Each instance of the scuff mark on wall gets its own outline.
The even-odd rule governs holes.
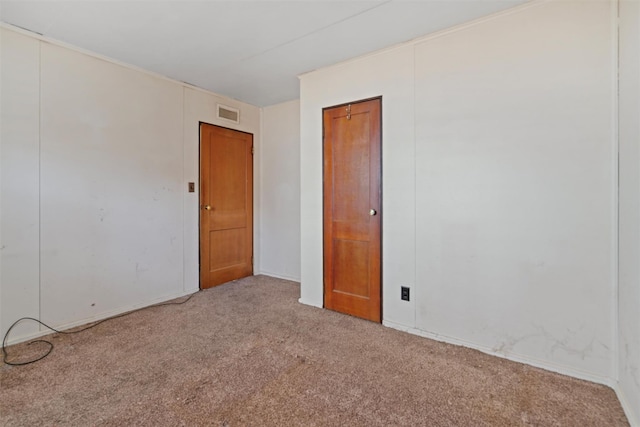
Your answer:
[[[594,351],[594,344],[598,344],[608,350],[609,347],[593,337],[585,345],[578,345],[574,342],[579,338],[578,336],[584,328],[584,324],[576,329],[566,328],[567,333],[562,337],[558,338],[548,331],[542,326],[533,324],[533,326],[538,332],[532,333],[517,337],[508,335],[502,340],[500,344],[491,348],[494,352],[506,355],[513,351],[518,344],[529,339],[543,338],[548,345],[548,354],[553,356],[556,351],[560,350],[568,354],[578,356],[583,360],[590,356]]]
[[[529,334],[519,337],[514,337],[507,334],[506,339],[492,349],[494,352],[506,355],[512,351],[517,344],[525,340],[536,337],[541,336],[538,334]]]
[[[579,347],[574,347],[570,345],[572,339],[584,328],[584,324],[575,332],[573,332],[567,328],[568,334],[559,339],[549,332],[543,327],[534,325],[540,332],[541,335],[549,341],[553,342],[553,344],[550,348],[550,354],[553,355],[556,350],[560,349],[569,354],[576,355],[580,357],[583,361],[593,350],[593,345],[596,338],[592,338],[587,345]]]
[[[142,272],[143,273],[149,271],[149,268],[142,267],[140,264],[140,263],[137,262],[135,266],[136,278],[137,279],[139,279]]]

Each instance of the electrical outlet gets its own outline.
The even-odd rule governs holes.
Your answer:
[[[401,289],[401,300],[408,301],[410,301],[410,288],[408,287],[402,286]]]

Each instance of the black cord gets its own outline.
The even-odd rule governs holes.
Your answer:
[[[189,301],[197,292],[190,295],[182,301],[178,302],[169,302],[156,304],[124,313],[98,321],[88,326],[78,330],[68,331],[62,331],[54,328],[37,319],[30,317],[23,317],[14,322],[9,328],[5,334],[2,343],[3,362],[8,365],[13,366],[19,366],[26,365],[37,362],[45,358],[53,351],[54,345],[49,341],[42,339],[35,340],[28,343],[27,345],[31,345],[38,342],[46,343],[49,347],[47,352],[43,355],[37,358],[23,362],[12,362],[8,361],[8,354],[6,350],[6,342],[11,331],[17,324],[24,320],[28,320],[36,322],[45,327],[57,333],[70,335],[79,333],[93,328],[107,321],[123,317],[144,310],[156,307],[172,305],[181,305]]]

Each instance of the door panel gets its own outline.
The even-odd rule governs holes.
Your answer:
[[[201,288],[208,288],[232,280],[252,275],[253,233],[253,167],[252,152],[253,138],[250,134],[201,123],[200,213],[200,272]]]
[[[334,257],[333,291],[360,297],[367,298],[369,294],[369,243],[361,241],[334,239],[333,255]],[[357,275],[351,274],[352,271],[360,272]]]
[[[377,322],[381,321],[381,129],[381,99],[374,99],[362,102],[325,109],[323,113],[324,139],[323,143],[324,169],[324,303],[326,308],[342,312]]]

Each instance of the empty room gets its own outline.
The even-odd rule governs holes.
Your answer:
[[[0,370],[0,424],[10,426],[59,425],[374,426],[640,426],[640,0],[117,1],[0,1],[0,333],[3,340]]]

